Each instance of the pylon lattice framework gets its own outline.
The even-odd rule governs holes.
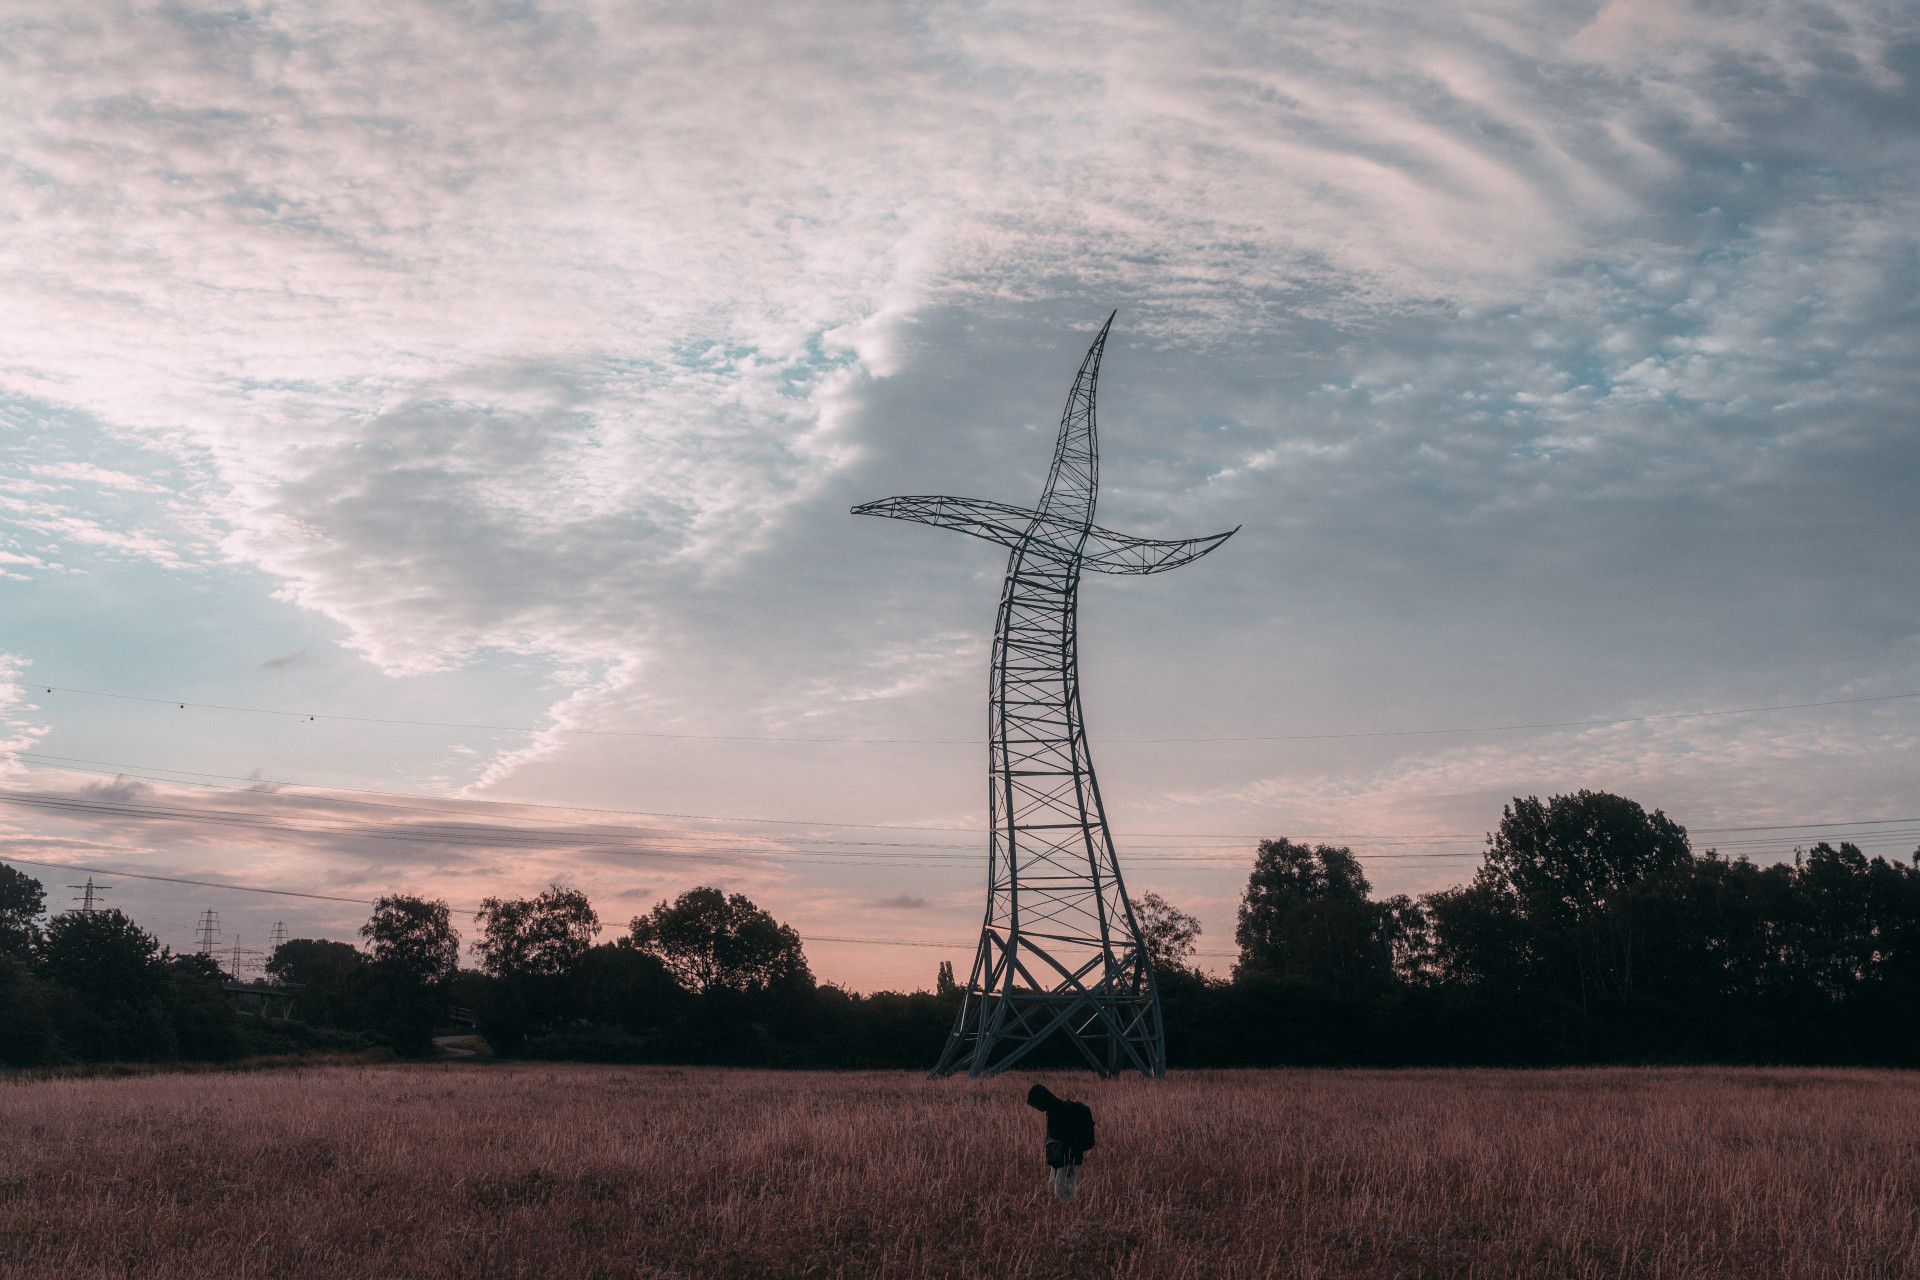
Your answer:
[[[1088,747],[1077,676],[1077,595],[1082,572],[1141,575],[1167,571],[1207,555],[1236,531],[1169,542],[1134,537],[1094,525],[1099,470],[1094,391],[1112,315],[1087,352],[1066,403],[1042,500],[1032,510],[983,500],[931,495],[896,497],[856,506],[853,512],[952,528],[1011,549],[994,633],[989,694],[989,846],[987,903],[981,937],[956,1024],[932,1075],[992,1075],[1013,1066],[1056,1033],[1068,1036],[1087,1064],[1105,1076],[1129,1069],[1154,1077],[1165,1072],[1164,1030],[1148,952],[1124,885]]]

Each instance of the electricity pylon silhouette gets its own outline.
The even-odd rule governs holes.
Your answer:
[[[957,530],[1010,548],[993,640],[989,702],[989,843],[987,904],[981,936],[959,1016],[932,1075],[990,1076],[1013,1066],[1058,1032],[1067,1035],[1090,1067],[1107,1076],[1129,1068],[1157,1078],[1165,1073],[1164,1029],[1148,951],[1123,882],[1089,751],[1079,690],[1077,651],[1077,596],[1082,572],[1140,575],[1168,571],[1206,555],[1237,531],[1178,541],[1144,540],[1093,524],[1099,482],[1094,391],[1111,315],[1085,356],[1065,406],[1043,495],[1034,509],[975,499],[927,495],[890,498],[854,507],[852,513],[914,521]]]
[[[196,925],[196,949],[199,954],[211,956],[216,944],[219,933],[218,913],[213,909],[204,909]]]

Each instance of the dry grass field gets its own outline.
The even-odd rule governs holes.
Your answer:
[[[0,1085],[0,1276],[274,1277],[1335,1276],[1895,1277],[1920,1275],[1920,1078],[1898,1073],[1765,1070],[1192,1073],[1159,1083],[1049,1077],[1055,1090],[1093,1103],[1102,1127],[1080,1200],[1057,1206],[1043,1189],[1039,1116],[1021,1105],[1029,1077],[935,1083],[903,1074],[805,1074],[459,1063],[25,1082]]]

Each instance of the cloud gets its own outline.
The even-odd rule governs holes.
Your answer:
[[[1331,839],[1371,855],[1390,854],[1402,859],[1369,865],[1376,884],[1425,889],[1456,882],[1475,864],[1483,833],[1493,828],[1512,796],[1564,794],[1583,789],[1612,791],[1661,809],[1694,831],[1694,845],[1769,861],[1822,834],[1792,829],[1796,824],[1870,821],[1905,815],[1898,799],[1907,762],[1920,746],[1920,727],[1912,708],[1895,703],[1854,709],[1846,721],[1804,712],[1760,717],[1623,725],[1439,745],[1372,767],[1303,768],[1213,792],[1181,795],[1178,810],[1222,821],[1263,823],[1272,835]],[[1869,826],[1847,834],[1878,854],[1904,855],[1913,844],[1907,828]],[[1773,831],[1736,830],[1770,822],[1784,824]]]
[[[71,462],[50,464],[34,464],[27,466],[28,473],[43,480],[64,481],[100,488],[131,492],[160,492],[163,488],[149,480],[123,472],[106,469],[90,463]]]
[[[877,900],[873,903],[875,907],[888,910],[911,911],[925,910],[930,904],[928,898],[908,893],[901,893]]]
[[[189,570],[197,566],[182,555],[182,549],[152,530],[139,528],[118,528],[59,503],[25,496],[17,488],[11,493],[0,490],[0,518],[16,528],[37,533],[49,540],[44,547],[55,554],[68,547],[108,553],[127,559],[145,561],[170,570]],[[40,558],[15,554],[14,563],[44,565]]]
[[[1012,10],[983,20],[869,21],[856,54],[802,7],[743,22],[722,12],[633,23],[593,6],[545,11],[488,31],[415,5],[264,11],[245,24],[211,23],[184,9],[129,22],[104,4],[14,32],[11,84],[25,127],[5,179],[24,211],[3,267],[35,322],[12,327],[10,389],[166,443],[211,467],[229,553],[278,577],[286,598],[341,622],[354,646],[391,672],[436,670],[489,645],[597,662],[639,660],[657,602],[749,553],[863,446],[849,431],[865,381],[903,369],[902,327],[935,302],[997,307],[1094,292],[1127,302],[1132,325],[1162,340],[1207,343],[1290,313],[1370,322],[1410,310],[1503,304],[1645,215],[1652,192],[1641,159],[1662,119],[1628,72],[1608,76],[1557,51],[1575,31],[1549,16],[1460,22],[1454,14],[1394,15],[1391,46],[1369,38],[1386,10],[1211,23],[1182,10]],[[62,536],[174,563],[156,538],[73,522]],[[1804,34],[1782,22],[1742,48],[1782,57]],[[118,231],[128,216],[143,221],[138,253]]]
[[[1037,494],[1052,418],[1092,323],[1123,308],[1102,381],[1103,521],[1152,534],[1245,527],[1215,558],[1163,580],[1089,586],[1084,655],[1108,801],[1128,820],[1270,785],[1365,831],[1402,799],[1445,808],[1445,786],[1495,795],[1529,750],[1129,747],[1119,740],[1165,733],[1503,721],[1806,698],[1920,676],[1914,289],[1920,284],[1916,24],[1903,4],[1761,5],[1743,13],[1619,3],[1244,9],[1182,5],[1021,5],[915,14],[798,5],[649,14],[589,2],[476,14],[411,3],[140,13],[88,2],[4,32],[4,349],[0,588],[82,569],[253,574],[385,676],[421,683],[529,659],[550,709],[531,744],[469,758],[453,785],[713,812],[975,822],[979,756],[937,740],[974,736],[999,561],[930,531],[857,526],[851,501],[949,488],[1019,502]],[[503,860],[334,836],[367,866],[444,864],[453,883],[491,883]],[[1695,738],[1694,751],[1753,771],[1744,802],[1811,763],[1732,734]],[[1605,734],[1571,743],[1559,780],[1606,773],[1655,788],[1660,769]],[[750,740],[767,735],[904,739],[798,748]],[[738,739],[623,739],[609,729]]]
[[[108,783],[85,783],[76,790],[80,799],[111,804],[126,804],[151,799],[154,794],[154,787],[141,780],[121,776]]]
[[[33,709],[19,680],[28,662],[19,656],[0,651],[0,781],[12,780],[26,770],[18,756],[20,752],[30,750],[47,731],[45,727],[23,718],[21,714]]]
[[[676,891],[719,878],[761,886],[779,883],[819,852],[780,839],[711,831],[657,820],[572,820],[533,808],[363,796],[254,786],[224,790],[124,777],[103,782],[41,764],[31,789],[16,786],[0,815],[0,855],[56,858],[82,852],[151,874],[230,880],[234,883],[369,899],[397,891],[426,892],[468,911],[484,896],[516,896],[537,880],[584,884],[611,914],[641,910],[656,892],[654,879],[635,881],[635,873],[668,874]]]

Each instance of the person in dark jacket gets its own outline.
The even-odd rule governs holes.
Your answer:
[[[1034,1084],[1027,1095],[1027,1105],[1046,1113],[1046,1160],[1049,1167],[1049,1183],[1056,1198],[1064,1202],[1072,1199],[1082,1178],[1084,1156],[1095,1144],[1094,1121],[1091,1109],[1081,1102],[1060,1099],[1042,1085]]]

